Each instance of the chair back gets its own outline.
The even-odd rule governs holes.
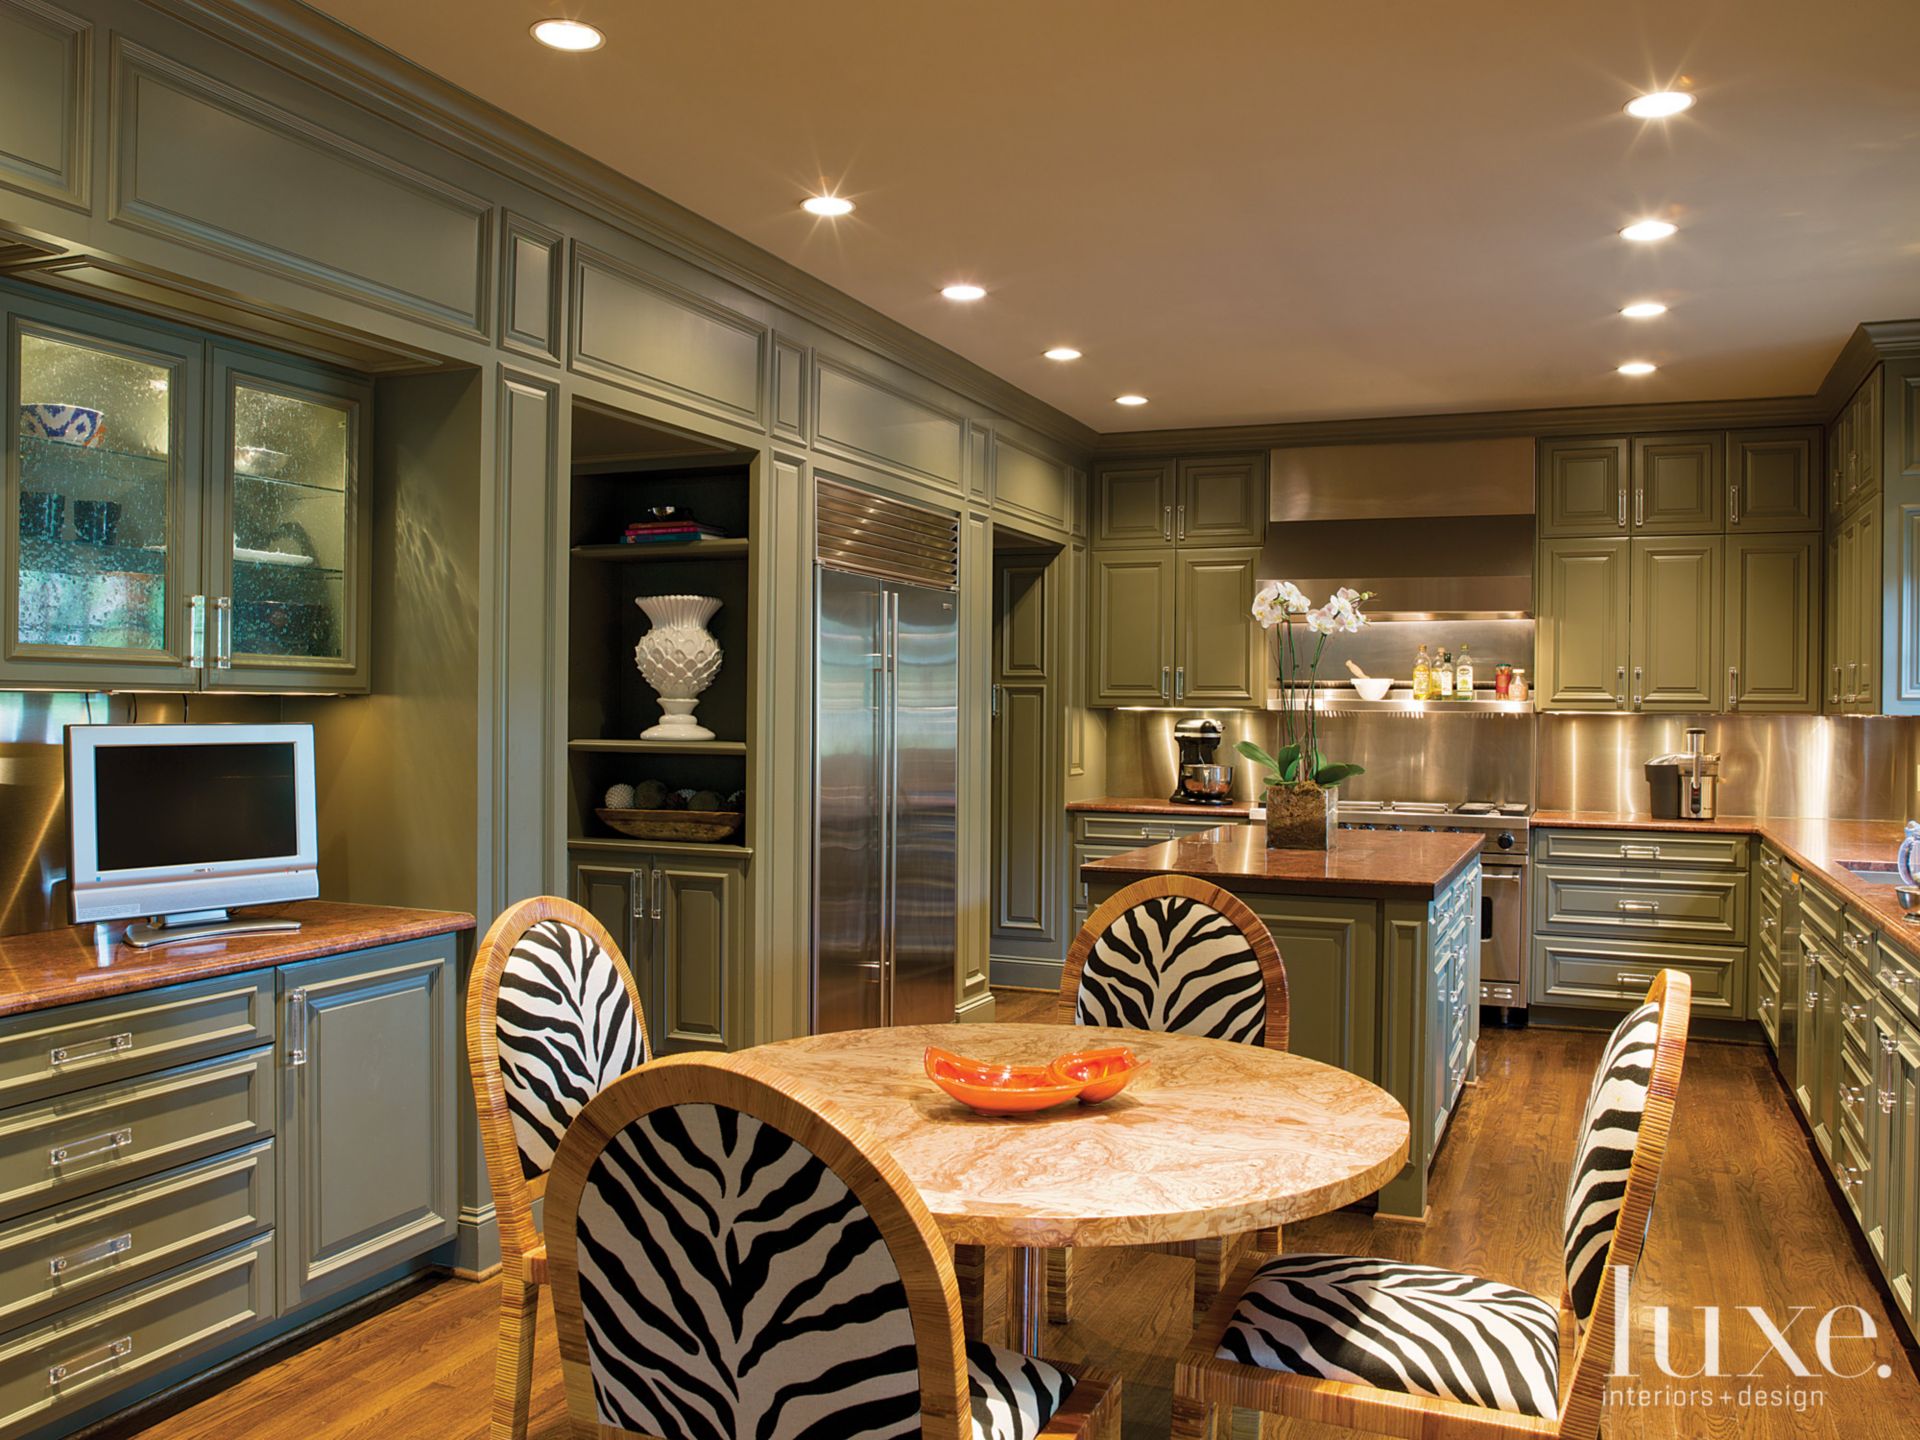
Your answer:
[[[521,901],[502,912],[481,942],[467,996],[467,1048],[482,1141],[494,1194],[504,1260],[510,1267],[539,1242],[531,1205],[543,1192],[560,1140],[576,1114],[614,1078],[652,1058],[644,1014],[632,974],[614,939],[590,912],[559,897],[541,896]]]
[[[1219,887],[1191,876],[1173,875],[1147,878],[1124,888],[1096,909],[1071,944],[1062,975],[1060,1017],[1063,1022],[1198,1035],[1285,1050],[1288,1046],[1288,993],[1285,966],[1267,927],[1242,901]]]
[[[546,1198],[546,1238],[568,1405],[576,1434],[685,1440],[791,1440],[831,1434],[837,1440],[960,1440],[972,1432],[957,1285],[945,1245],[918,1194],[871,1134],[832,1104],[744,1057],[681,1056],[662,1060],[619,1078],[582,1110],[560,1146]]]
[[[1561,1413],[1561,1436],[1588,1437],[1598,1434],[1604,1389],[1618,1321],[1616,1271],[1629,1282],[1643,1252],[1683,1067],[1690,1018],[1691,980],[1683,971],[1661,970],[1642,1005],[1620,1022],[1609,1038],[1587,1098],[1563,1211],[1566,1302],[1577,1328],[1578,1341]]]

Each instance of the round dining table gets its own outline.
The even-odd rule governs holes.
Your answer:
[[[1008,1306],[1015,1340],[1028,1353],[1038,1354],[1045,1249],[1190,1241],[1267,1228],[1328,1213],[1380,1189],[1408,1160],[1410,1127],[1405,1110],[1385,1090],[1349,1072],[1287,1052],[1184,1035],[1058,1024],[950,1024],[825,1033],[753,1048],[740,1054],[822,1093],[873,1130],[916,1188],[949,1243],[1007,1248],[1012,1259]],[[1093,1106],[1075,1102],[1037,1114],[1001,1117],[978,1114],[942,1092],[924,1072],[924,1052],[931,1045],[995,1063],[1042,1064],[1070,1051],[1125,1045],[1148,1064],[1118,1096]]]

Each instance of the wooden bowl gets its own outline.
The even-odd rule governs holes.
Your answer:
[[[1061,1082],[1077,1084],[1080,1088],[1078,1097],[1083,1104],[1096,1104],[1115,1097],[1149,1062],[1136,1057],[1130,1049],[1122,1047],[1069,1053],[1054,1060],[1048,1068]]]
[[[603,823],[622,834],[636,839],[704,843],[714,843],[728,838],[741,826],[743,816],[742,812],[598,808],[596,813]]]
[[[970,1059],[936,1047],[928,1047],[923,1058],[927,1075],[942,1091],[979,1114],[1000,1116],[1031,1113],[1059,1106],[1078,1098],[1083,1083],[1063,1080],[1054,1074],[1051,1066],[1001,1064]]]

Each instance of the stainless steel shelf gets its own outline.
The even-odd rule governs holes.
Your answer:
[[[1533,700],[1505,700],[1493,698],[1466,700],[1415,700],[1408,696],[1394,696],[1378,701],[1367,701],[1352,693],[1331,692],[1316,696],[1312,707],[1319,713],[1327,714],[1448,715],[1525,715],[1534,713]],[[1265,707],[1271,711],[1284,708],[1278,692],[1270,689]],[[1305,700],[1295,700],[1290,708],[1300,712],[1309,708]]]

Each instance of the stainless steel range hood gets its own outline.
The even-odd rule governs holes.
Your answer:
[[[1259,577],[1292,579],[1316,599],[1339,584],[1376,592],[1370,612],[1377,620],[1475,621],[1531,618],[1534,534],[1534,441],[1523,437],[1452,442],[1314,447],[1276,450],[1271,454],[1270,525]]]

